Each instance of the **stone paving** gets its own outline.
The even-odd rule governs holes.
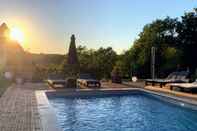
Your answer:
[[[40,115],[38,112],[37,103],[35,92],[39,90],[45,90],[49,88],[44,84],[42,83],[39,84],[27,83],[23,85],[16,85],[14,84],[8,88],[6,92],[0,98],[0,131],[42,131],[45,129],[42,127]],[[104,89],[125,89],[133,87],[140,87],[140,88],[144,87],[144,83],[127,83],[120,84],[106,83],[102,83],[103,90]],[[195,94],[191,94],[173,91],[169,91],[169,89],[159,88],[146,86],[145,89],[148,90],[155,91],[160,92],[158,93],[164,92],[168,94],[172,94],[176,96],[183,97],[187,97],[185,96],[192,98],[196,103],[197,95]],[[65,90],[69,91],[68,89]]]
[[[109,82],[102,82],[101,84],[102,88],[144,88],[145,85],[143,81],[137,82],[124,82],[126,81],[122,82],[122,84],[113,83]]]
[[[43,87],[43,84],[35,84],[27,83],[23,85],[13,85],[7,89],[7,90],[0,99],[0,131],[42,131],[40,116],[37,109],[37,105],[35,93],[36,90],[40,90],[45,88],[47,87]]]
[[[186,98],[192,100],[197,101],[197,95],[195,92],[195,94],[183,92],[174,90],[170,90],[169,87],[170,86],[167,86],[160,88],[160,86],[145,86],[144,89],[156,92],[163,93],[170,95],[177,96],[177,97]]]

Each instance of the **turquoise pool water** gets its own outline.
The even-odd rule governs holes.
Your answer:
[[[64,131],[196,131],[197,129],[197,111],[196,111],[166,103],[151,96],[140,94],[134,94],[136,95],[124,96],[114,96],[99,98],[94,97],[92,98],[75,98],[51,97],[49,100],[56,112],[59,126],[63,128]]]

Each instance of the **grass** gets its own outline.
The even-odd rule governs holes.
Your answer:
[[[0,96],[4,95],[3,94],[9,86],[11,83],[11,82],[2,77],[0,77]]]

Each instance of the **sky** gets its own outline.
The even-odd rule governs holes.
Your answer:
[[[64,54],[67,52],[71,35],[75,33],[76,39],[76,45],[82,45],[88,48],[98,49],[100,47],[106,47],[111,46],[116,52],[120,53],[128,49],[132,46],[134,40],[138,38],[138,34],[143,30],[143,26],[151,22],[156,19],[161,19],[167,16],[174,17],[181,17],[185,12],[190,11],[197,6],[197,0],[0,0],[0,23],[5,22],[10,28],[17,27],[21,29],[24,34],[25,39],[22,45],[28,51],[36,53],[55,53]]]

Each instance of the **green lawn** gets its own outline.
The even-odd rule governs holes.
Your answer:
[[[0,96],[5,92],[8,87],[9,87],[10,83],[9,81],[1,77],[0,78]]]

